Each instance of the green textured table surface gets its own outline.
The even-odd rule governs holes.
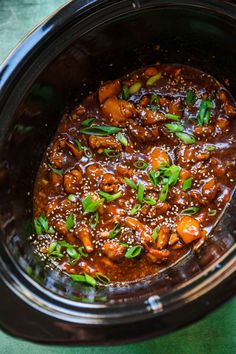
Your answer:
[[[87,347],[66,347],[44,346],[32,343],[11,337],[0,331],[0,354],[22,354],[29,353],[34,354],[38,353],[53,354],[71,354],[75,353],[84,354],[104,354],[108,353],[117,354],[138,354],[142,353],[165,354],[230,354],[236,352],[236,299],[233,299],[213,313],[209,315],[204,319],[192,325],[163,337],[143,342],[133,344],[111,347],[95,347],[91,348]],[[27,33],[39,22],[46,16],[67,2],[60,0],[0,0],[0,63],[8,54]]]

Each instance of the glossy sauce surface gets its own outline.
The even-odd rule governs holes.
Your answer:
[[[74,281],[82,281],[94,285],[98,283],[134,281],[156,273],[175,262],[191,250],[195,250],[202,246],[207,236],[229,202],[236,180],[235,167],[236,145],[235,128],[236,106],[229,92],[212,77],[191,67],[176,65],[159,65],[145,68],[119,79],[102,84],[100,88],[72,111],[63,116],[57,132],[41,163],[35,186],[34,205],[36,236],[34,241],[36,252],[52,266],[57,267],[72,277]]]

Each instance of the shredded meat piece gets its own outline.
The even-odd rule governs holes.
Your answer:
[[[82,242],[87,252],[89,253],[93,252],[94,248],[93,243],[92,244],[90,233],[88,227],[84,225],[83,225],[77,230],[76,231],[76,235]]]
[[[103,253],[111,260],[115,262],[119,262],[124,258],[124,254],[126,250],[126,248],[117,242],[106,242],[103,246]]]
[[[105,192],[111,193],[112,192],[117,192],[118,188],[117,183],[118,182],[114,174],[108,173],[104,174],[102,181],[100,184],[100,188]]]
[[[118,142],[115,137],[111,136],[106,137],[98,136],[90,136],[89,139],[89,144],[91,148],[95,149],[104,148],[104,149],[107,148],[113,149],[117,151],[121,151],[122,150],[122,146],[121,143]]]
[[[108,98],[103,104],[102,108],[102,112],[109,122],[113,125],[118,126],[123,126],[127,124],[132,117],[134,117],[136,113],[136,110],[133,104],[125,100],[118,99],[116,96],[115,96]]]
[[[79,169],[74,169],[69,172],[67,172],[64,176],[64,188],[67,193],[76,193],[79,189],[81,185],[83,182],[83,177],[81,171],[77,170]]]
[[[109,81],[105,83],[105,84],[100,87],[98,92],[99,102],[102,103],[107,99],[112,96],[116,96],[120,91],[121,87],[120,82],[119,80],[115,80],[113,81]]]
[[[138,105],[136,109],[139,117],[140,117],[141,120],[143,125],[152,125],[157,123],[158,122],[163,122],[167,119],[165,115],[158,111],[147,108],[141,107],[143,106]]]

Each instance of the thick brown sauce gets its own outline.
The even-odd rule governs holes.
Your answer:
[[[236,178],[235,169],[235,126],[236,106],[228,91],[212,77],[191,67],[176,65],[160,65],[146,68],[114,81],[103,84],[96,93],[88,97],[70,113],[64,115],[52,143],[48,148],[40,167],[35,186],[34,198],[35,218],[38,219],[43,213],[50,229],[41,227],[34,242],[37,251],[42,257],[69,274],[88,274],[96,278],[97,271],[104,274],[113,282],[124,282],[136,280],[156,273],[175,262],[190,250],[200,247],[230,199]],[[119,127],[126,140],[121,143],[116,133],[104,137],[82,134],[79,129],[87,128],[80,123],[91,117],[95,118],[91,125],[106,125]],[[120,192],[121,196],[110,203],[106,199],[97,208],[97,214],[84,212],[81,201],[90,194],[93,200],[102,199],[98,191],[114,194]],[[160,192],[168,178],[162,179],[167,164],[180,166],[178,179],[169,185],[169,190],[165,200],[160,202]],[[77,253],[78,247],[85,247],[86,256],[81,256],[72,266],[73,258],[68,253],[66,247],[59,247],[59,256],[55,249],[56,242],[63,239],[72,244]],[[190,141],[194,136],[195,142],[191,144],[185,143],[165,126],[166,123],[182,124],[182,131],[190,135]],[[126,184],[125,177],[145,187],[143,202],[138,201],[137,191]],[[126,258],[131,246],[140,246],[140,255],[131,259]],[[209,103],[203,115],[205,122],[201,127],[199,115],[202,100]],[[150,169],[160,173],[156,187],[150,180],[149,175]],[[121,229],[117,236],[110,239],[109,234],[117,223]],[[138,160],[142,160],[148,165],[144,170],[138,169],[133,164]],[[191,216],[183,216],[182,211],[193,206],[195,214]],[[192,177],[192,185],[183,192],[183,182]],[[100,218],[95,228],[90,226],[96,214]],[[112,149],[118,156],[106,157],[107,149]],[[153,241],[152,234],[156,227],[158,232],[157,240]],[[140,208],[133,216],[131,211],[139,203]],[[154,200],[153,206],[146,203],[147,198]],[[79,141],[83,148],[77,146],[75,140]],[[192,99],[189,91],[195,92]],[[171,120],[166,114],[174,115]]]

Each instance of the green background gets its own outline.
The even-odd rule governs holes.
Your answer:
[[[84,354],[104,354],[108,353],[117,354],[137,354],[141,353],[164,354],[230,354],[236,352],[236,299],[233,299],[210,315],[198,322],[185,328],[163,337],[133,344],[108,347],[66,347],[44,346],[13,338],[0,331],[0,354],[24,354],[29,353],[34,354],[38,353],[51,354],[71,354],[75,353]],[[4,59],[23,37],[39,22],[46,16],[67,2],[62,0],[0,0],[0,62]]]

